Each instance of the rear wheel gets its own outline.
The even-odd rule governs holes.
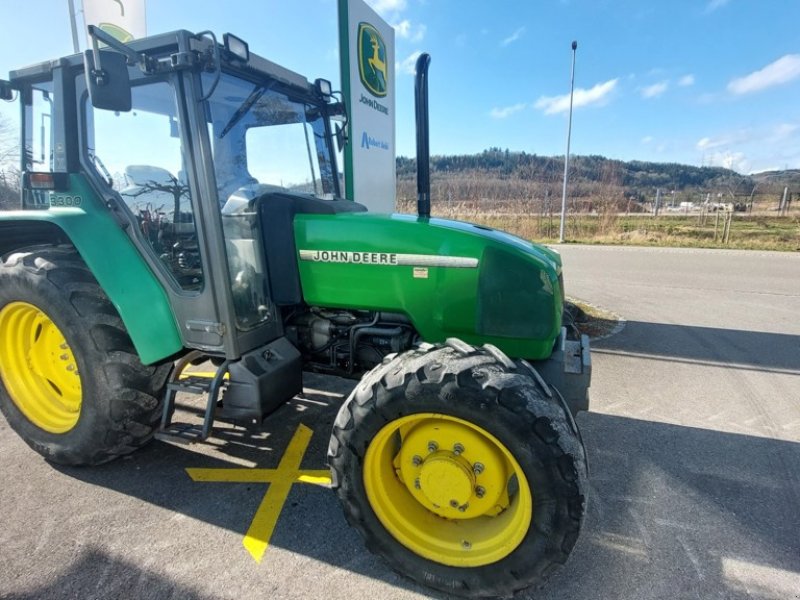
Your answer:
[[[33,448],[48,459],[61,464],[98,464],[134,450],[151,439],[160,414],[160,398],[171,365],[143,366],[117,312],[77,253],[69,247],[42,247],[12,254],[0,266],[0,407],[12,428]]]
[[[455,340],[447,346],[420,348],[386,362],[367,374],[338,413],[329,450],[333,481],[349,522],[361,533],[370,549],[385,558],[398,572],[439,590],[467,596],[501,596],[538,583],[567,558],[576,541],[584,512],[586,468],[583,449],[574,424],[562,403],[526,364],[513,361],[491,346],[477,349]]]

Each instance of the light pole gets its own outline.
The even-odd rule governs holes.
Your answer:
[[[76,21],[76,15],[74,3],[74,0],[68,0],[68,7],[70,15],[71,33],[72,33],[73,49],[75,54],[79,54],[80,50],[77,26]]]
[[[566,202],[568,179],[569,160],[572,122],[574,87],[575,61],[576,59],[577,41],[573,41],[571,46],[572,50],[571,84],[567,139],[564,172],[562,196],[562,206],[560,228],[560,243],[564,243],[565,237]]]

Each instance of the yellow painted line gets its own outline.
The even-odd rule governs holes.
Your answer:
[[[212,469],[208,468],[189,468],[185,469],[194,482],[260,483],[271,483],[278,474],[278,469],[229,468]],[[330,485],[330,470],[304,470],[296,472],[296,477],[293,483],[307,483],[319,485]]]
[[[222,468],[186,468],[187,473],[194,482],[261,483],[269,483],[268,488],[243,539],[243,545],[257,562],[261,562],[293,483],[300,483],[327,486],[331,483],[329,470],[301,470],[300,465],[310,442],[313,431],[301,423],[292,438],[277,468],[272,469]]]
[[[298,476],[295,482],[298,483],[306,483],[315,485],[328,486],[331,484],[330,470],[316,470],[318,471],[309,470],[298,472]]]
[[[196,371],[192,372],[184,372],[180,374],[179,379],[184,380],[190,377],[196,377],[203,378],[212,379],[216,376],[217,372],[201,371]],[[229,375],[227,372],[224,376],[225,381],[229,379]]]
[[[187,468],[186,471],[194,482],[217,482],[240,483],[270,483],[279,471],[275,469],[230,468],[229,468]]]

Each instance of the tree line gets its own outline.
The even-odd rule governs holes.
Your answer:
[[[770,174],[767,182],[763,176],[767,174],[743,175],[723,167],[696,166],[674,163],[659,163],[640,161],[623,161],[596,155],[570,157],[570,181],[578,185],[594,183],[608,185],[624,189],[626,194],[635,197],[650,193],[658,188],[665,192],[704,189],[715,190],[728,196],[748,195],[756,184],[764,185],[763,180],[771,186],[800,185],[800,170],[788,171],[777,174]],[[431,157],[431,171],[434,176],[445,177],[471,176],[478,174],[488,175],[494,178],[528,181],[546,184],[559,182],[563,179],[564,163],[563,156],[552,157],[492,147],[478,154],[464,155],[441,155]],[[416,178],[416,159],[401,156],[397,158],[397,177],[399,181]]]

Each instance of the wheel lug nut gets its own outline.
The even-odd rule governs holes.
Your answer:
[[[470,549],[471,547],[471,543],[468,541],[464,540],[463,542],[462,540],[462,547],[465,549]]]
[[[68,345],[65,343],[61,343],[59,347],[63,350],[67,350],[68,349]]]
[[[459,506],[457,500],[454,499],[450,501],[450,506],[454,508],[456,508]]]
[[[455,443],[453,447],[453,453],[457,456],[461,455],[464,451],[464,446],[460,443]]]
[[[463,513],[464,512],[465,512],[468,507],[468,504],[465,504],[460,506],[459,505],[458,510]]]
[[[475,475],[480,475],[484,470],[484,466],[481,462],[476,462],[473,466],[473,471]]]
[[[421,489],[421,486],[419,478],[416,478],[414,482],[415,489]]]
[[[428,447],[428,452],[432,453],[437,451],[439,447],[437,442],[433,441],[429,441],[428,444],[427,449]]]
[[[412,462],[414,466],[419,466],[421,465],[423,461],[421,457],[419,455],[415,455],[412,459]]]
[[[75,366],[73,365],[68,365],[66,370],[71,372],[75,370]]]
[[[485,494],[485,488],[482,486],[477,486],[475,490],[475,495],[479,498],[483,498]]]
[[[68,359],[68,355],[67,354],[63,354],[60,356],[60,360],[65,361],[69,360]]]

